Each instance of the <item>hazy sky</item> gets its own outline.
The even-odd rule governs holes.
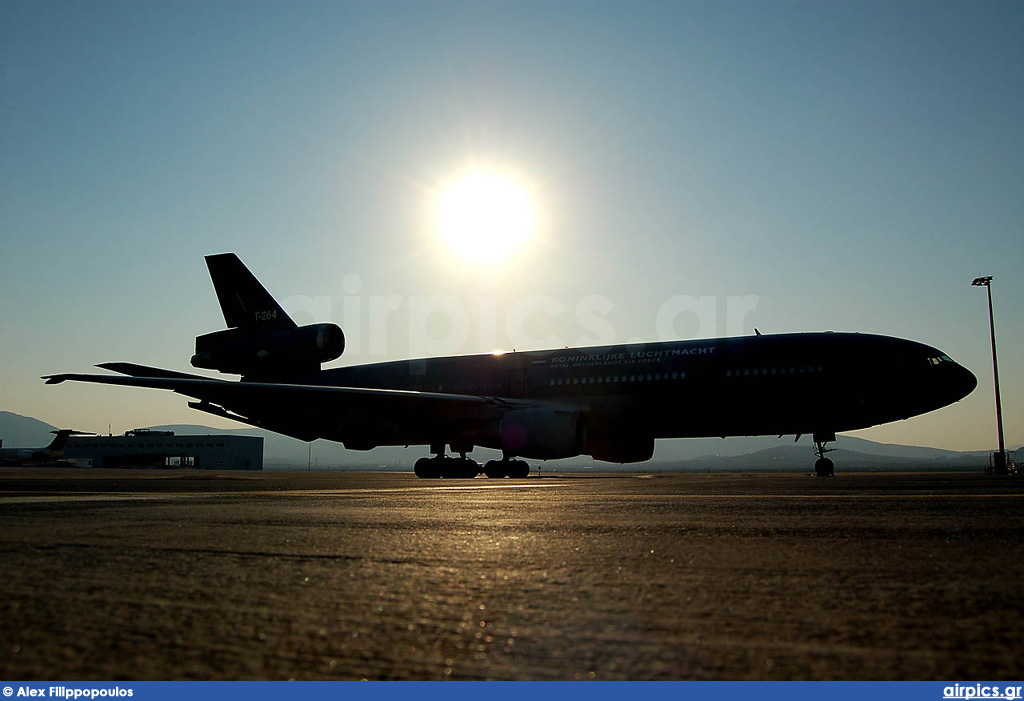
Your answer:
[[[88,371],[95,362],[126,360],[188,371],[194,336],[224,325],[201,256],[236,251],[300,322],[333,321],[345,327],[352,349],[335,365],[435,354],[738,333],[837,330],[890,334],[935,345],[979,375],[979,388],[964,402],[931,415],[858,433],[870,439],[958,449],[991,449],[995,440],[986,300],[970,279],[993,274],[1007,440],[1024,443],[1024,137],[1024,4],[1017,2],[187,2],[0,2],[0,401],[0,407],[70,428],[120,431],[147,424],[218,421],[187,409],[185,398],[153,390],[42,384],[40,374]],[[479,166],[511,173],[530,190],[536,233],[517,256],[490,270],[472,266],[439,242],[433,213],[440,190],[459,175]]]

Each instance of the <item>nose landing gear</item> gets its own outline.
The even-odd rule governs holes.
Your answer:
[[[833,461],[825,456],[828,452],[836,450],[825,447],[827,442],[835,442],[836,436],[834,432],[828,433],[817,433],[813,433],[814,453],[817,458],[814,465],[816,477],[830,477],[835,476],[835,469]]]

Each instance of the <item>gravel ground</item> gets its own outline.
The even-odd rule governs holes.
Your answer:
[[[0,473],[0,676],[11,680],[167,679],[1019,679],[1024,613],[1024,480],[969,474],[846,474],[823,480],[792,474],[548,475],[521,480],[424,481],[398,473],[167,473],[150,471],[6,469]]]

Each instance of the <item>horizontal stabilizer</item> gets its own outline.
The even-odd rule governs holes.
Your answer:
[[[187,378],[198,379],[205,379],[198,375],[190,374],[126,362],[110,362],[97,364],[97,367],[105,369],[125,375],[136,377],[150,377],[173,378],[183,379]]]
[[[63,451],[69,437],[77,435],[96,435],[94,433],[67,429],[58,429],[50,432],[57,435],[45,450],[59,452]]]

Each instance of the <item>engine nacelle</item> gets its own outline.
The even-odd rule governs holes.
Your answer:
[[[251,330],[237,328],[220,331],[196,337],[196,351],[190,362],[194,367],[250,376],[299,374],[319,370],[320,364],[340,357],[344,351],[345,341],[341,328],[334,324],[313,324],[292,329],[263,333],[255,333]]]
[[[502,450],[514,456],[538,459],[553,459],[573,457],[581,454],[582,442],[582,427],[579,410],[549,408],[544,407],[517,410],[506,413],[502,418],[499,427],[499,437]]]
[[[585,448],[585,452],[597,460],[615,463],[630,463],[647,461],[652,458],[654,453],[655,441],[653,437],[628,435],[630,436],[603,435],[598,437],[588,437]]]

